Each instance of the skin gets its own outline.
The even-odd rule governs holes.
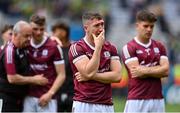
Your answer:
[[[154,22],[148,22],[140,21],[142,22],[138,22],[136,23],[136,27],[138,34],[137,33],[138,36],[137,37],[139,41],[145,44],[147,44],[149,41],[152,35],[154,26]]]
[[[12,29],[10,29],[8,30],[2,34],[3,41],[3,45],[5,45],[8,41],[9,40],[11,39],[12,35]]]
[[[33,22],[30,23],[30,24],[32,28],[32,34],[34,43],[37,44],[41,43],[43,39],[43,37],[45,30],[45,25],[41,25],[41,26],[37,24],[36,24]]]
[[[53,33],[54,38],[57,37],[57,41],[58,40],[62,43],[58,44],[63,47],[68,47],[70,44],[70,42],[67,36],[67,33],[64,29],[59,28],[55,29],[55,31]],[[55,40],[56,40],[56,39],[55,38]],[[59,43],[59,42],[58,41],[58,43]]]

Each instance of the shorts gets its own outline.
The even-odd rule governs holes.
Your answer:
[[[92,113],[92,112],[97,113],[99,112],[104,113],[114,113],[114,109],[113,105],[108,105],[98,104],[88,103],[77,101],[73,101],[73,105],[72,112],[75,113],[91,112]]]
[[[165,104],[164,99],[151,99],[147,100],[127,100],[124,111],[124,113],[140,112],[146,113],[149,112],[159,112],[164,113],[165,111]]]

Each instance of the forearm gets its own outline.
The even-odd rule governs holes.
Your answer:
[[[64,74],[60,74],[58,75],[57,76],[57,77],[54,82],[52,86],[47,93],[48,93],[53,96],[58,90],[62,85],[65,79],[65,75]]]
[[[113,83],[120,82],[121,78],[121,76],[120,72],[105,72],[103,73],[97,73],[93,76],[93,80],[94,80],[104,83]]]
[[[141,66],[141,69],[144,76],[145,74],[145,77],[155,77],[156,78],[167,77],[169,72],[169,68],[168,70],[169,67],[165,65],[166,66],[162,66],[158,65],[158,66],[149,67]]]
[[[33,84],[34,82],[34,80],[32,76],[24,76],[17,74],[13,75],[8,75],[8,81],[13,84],[23,85],[26,84]]]
[[[94,52],[92,57],[89,61],[87,65],[86,65],[84,70],[86,70],[84,72],[86,73],[82,75],[88,75],[85,77],[90,78],[92,78],[97,72],[99,67],[100,61],[100,57],[101,49],[96,49]]]

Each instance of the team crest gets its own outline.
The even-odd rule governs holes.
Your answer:
[[[110,57],[110,55],[109,51],[105,51],[104,54],[105,57],[108,58]]]
[[[34,51],[33,56],[33,57],[37,57],[37,51]]]
[[[159,51],[160,53],[159,48],[155,47],[154,50],[155,53],[159,53]]]
[[[42,51],[42,56],[47,56],[48,54],[48,50],[46,49]]]

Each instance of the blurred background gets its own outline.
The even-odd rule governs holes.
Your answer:
[[[6,24],[13,24],[20,20],[24,20],[28,21],[29,17],[34,13],[39,13],[45,15],[47,20],[47,32],[50,33],[51,25],[60,20],[66,21],[70,26],[70,36],[71,40],[76,41],[80,39],[84,36],[84,32],[82,27],[81,18],[83,12],[87,10],[96,10],[100,12],[104,15],[106,24],[105,23],[106,33],[106,39],[110,41],[115,44],[118,48],[119,53],[121,53],[121,49],[127,42],[133,38],[136,34],[134,24],[135,20],[135,16],[137,11],[145,8],[150,10],[155,13],[158,17],[158,21],[155,27],[153,37],[154,39],[159,40],[165,44],[167,49],[171,67],[170,66],[170,70],[169,77],[162,80],[163,86],[163,92],[165,97],[166,105],[166,111],[171,112],[180,112],[180,27],[180,0],[0,0],[0,29]],[[116,112],[121,112],[123,111],[127,94],[127,84],[128,80],[126,71],[123,67],[123,79],[120,83],[112,84],[115,109]],[[2,39],[0,39],[0,44],[2,44]]]

